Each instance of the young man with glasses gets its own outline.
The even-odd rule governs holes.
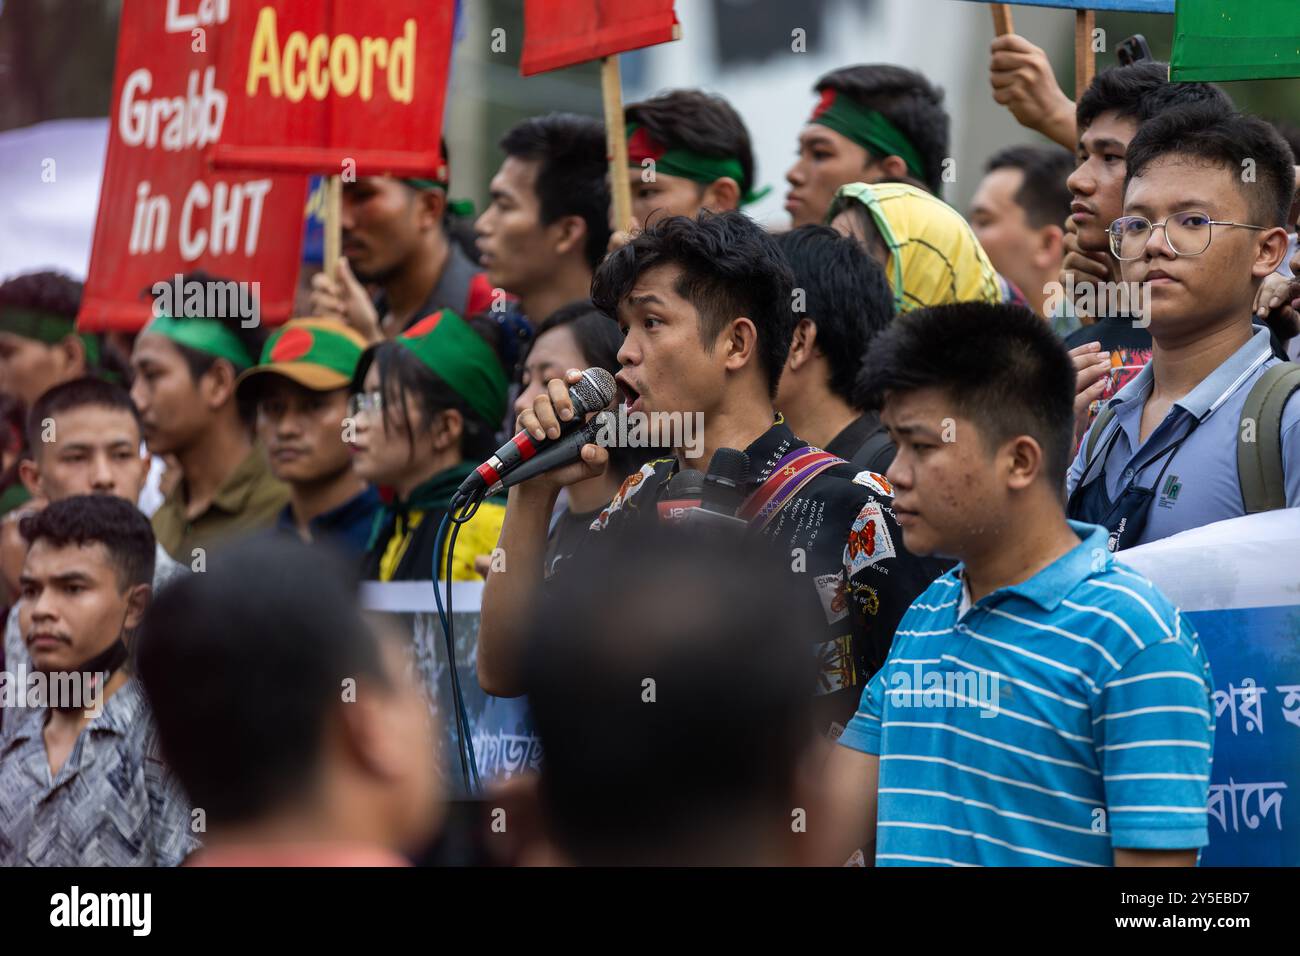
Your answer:
[[[1289,148],[1268,123],[1199,103],[1168,112],[1146,122],[1128,147],[1124,213],[1110,225],[1109,240],[1125,281],[1140,284],[1149,297],[1152,361],[1104,407],[1084,440],[1067,479],[1069,518],[1107,526],[1113,551],[1249,512],[1243,489],[1253,477],[1238,466],[1238,445],[1244,429],[1259,430],[1259,440],[1279,442],[1286,506],[1300,505],[1300,401],[1288,400],[1281,409],[1280,436],[1269,436],[1266,418],[1242,420],[1253,385],[1278,361],[1271,348],[1269,330],[1251,325],[1252,305],[1261,282],[1281,263],[1288,246],[1286,223],[1296,181]]]

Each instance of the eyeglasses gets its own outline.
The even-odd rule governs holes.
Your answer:
[[[383,405],[383,397],[380,391],[355,393],[349,397],[347,409],[349,417],[356,418],[363,412],[381,412]]]
[[[1125,216],[1114,220],[1109,227],[1110,249],[1115,258],[1121,261],[1130,261],[1142,258],[1147,243],[1153,230],[1158,227],[1164,229],[1167,243],[1176,256],[1191,257],[1204,253],[1212,240],[1212,226],[1240,227],[1267,232],[1268,227],[1225,221],[1215,221],[1202,212],[1185,211],[1169,216],[1164,222],[1154,223],[1141,216]]]

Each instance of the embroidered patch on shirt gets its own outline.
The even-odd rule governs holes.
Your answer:
[[[882,505],[874,500],[864,505],[853,524],[845,546],[843,562],[850,576],[857,574],[862,569],[876,564],[885,559],[894,557],[896,552],[884,518]]]
[[[845,593],[845,579],[842,571],[835,573],[819,575],[815,577],[814,581],[826,615],[828,624],[832,624],[848,616],[848,605]]]
[[[892,498],[895,494],[892,485],[884,475],[866,470],[857,473],[851,481],[864,486],[878,493],[883,494]]]

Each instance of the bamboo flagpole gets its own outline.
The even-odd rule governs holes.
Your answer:
[[[1095,12],[1091,10],[1077,10],[1075,20],[1075,98],[1077,102],[1091,83],[1095,73],[1095,55],[1093,50],[1092,35],[1095,28]]]
[[[323,254],[322,267],[328,276],[333,277],[341,251],[341,176],[332,174],[326,181],[324,213]]]
[[[628,178],[628,152],[618,58],[617,54],[603,58],[601,76],[610,176],[610,182],[615,231],[625,230],[630,227],[632,218],[630,185]]]
[[[991,10],[996,36],[1011,34],[1015,32],[1012,12],[1009,3],[992,3]]]

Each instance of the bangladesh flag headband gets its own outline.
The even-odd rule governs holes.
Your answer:
[[[449,196],[449,171],[447,163],[444,161],[439,164],[434,178],[407,177],[400,180],[409,186],[420,191],[438,189]],[[475,210],[472,200],[452,200],[448,198],[447,207],[452,213],[463,218],[470,218],[474,216]]]
[[[766,195],[772,187],[765,187],[756,191],[748,189],[740,162],[737,158],[709,156],[682,148],[669,149],[654,140],[646,129],[635,123],[628,123],[627,128],[629,166],[641,167],[646,159],[652,160],[656,170],[667,175],[684,178],[707,185],[721,178],[732,178],[744,192],[740,200],[742,205],[751,204]]]
[[[161,313],[145,327],[142,334],[155,334],[163,336],[178,344],[212,356],[227,359],[239,372],[256,364],[243,344],[233,332],[218,320],[204,317],[191,317],[177,318]]]
[[[839,96],[837,90],[827,88],[822,91],[821,97],[808,122],[825,126],[843,135],[875,155],[882,157],[897,155],[905,161],[909,175],[922,182],[926,181],[920,154],[903,133],[881,113],[863,107],[847,96]]]
[[[448,384],[458,394],[487,422],[494,426],[501,422],[506,412],[508,381],[494,351],[480,335],[453,311],[444,309],[421,320],[396,338],[397,344],[407,349]]]

